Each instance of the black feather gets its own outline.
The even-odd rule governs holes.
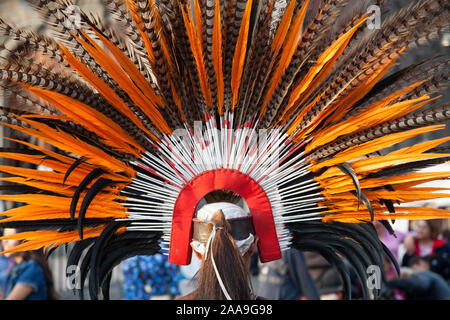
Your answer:
[[[75,266],[79,264],[82,255],[85,250],[94,243],[95,239],[96,238],[90,238],[76,242],[72,249],[71,250],[67,261],[67,265],[66,269],[69,266]]]
[[[74,220],[77,204],[81,193],[93,180],[100,176],[104,173],[104,170],[100,168],[97,168],[93,170],[88,174],[86,176],[79,185],[73,195],[70,207],[70,217],[73,221]]]
[[[79,294],[80,300],[84,300],[84,284],[87,277],[88,271],[89,273],[90,263],[91,259],[94,248],[94,244],[88,249],[84,258],[82,261],[80,268],[80,287],[81,288],[77,289]],[[91,284],[88,285],[91,286]]]
[[[311,251],[319,253],[326,260],[335,268],[339,275],[344,286],[344,292],[347,299],[351,299],[352,295],[351,283],[350,276],[350,272],[348,268],[345,264],[342,259],[337,256],[333,247],[327,245],[320,241],[315,240],[311,239],[306,239],[297,243],[293,243],[293,247],[298,250],[305,251]]]
[[[69,167],[64,176],[62,184],[64,187],[65,182],[69,176],[72,172],[74,170],[81,164],[82,164],[84,160],[82,157],[73,162],[71,166]]]
[[[129,243],[125,246],[121,245],[112,250],[111,249],[109,254],[105,255],[105,259],[102,261],[99,272],[99,281],[101,285],[103,292],[104,288],[109,288],[110,282],[110,276],[114,267],[124,260],[138,255],[153,255],[160,252],[160,248],[156,241],[159,239],[154,239],[151,243],[146,242],[142,244],[142,240],[139,240],[134,243]],[[103,293],[103,299],[107,300],[109,298]]]
[[[52,244],[48,247],[46,248],[45,255],[45,259],[48,260],[48,259],[53,252],[57,249],[57,245],[56,247],[54,247],[54,243]]]
[[[9,228],[18,228],[24,231],[49,230],[57,230],[60,232],[71,231],[76,229],[76,221],[68,219],[46,219],[44,220],[32,220],[16,221],[2,222],[2,227]],[[96,227],[100,225],[109,223],[112,221],[111,218],[90,218],[85,220],[84,225],[87,227]]]
[[[389,258],[394,265],[395,268],[398,276],[400,276],[400,268],[398,264],[397,260],[389,249],[381,242],[384,252]]]
[[[101,287],[102,292],[104,301],[105,300],[109,300],[110,296],[110,284],[112,276],[112,272],[110,272],[106,277],[106,278]]]
[[[374,219],[374,212],[371,204],[369,200],[365,194],[363,193],[361,193],[361,199],[365,205],[368,210],[369,210],[371,218],[371,221],[375,220]]]
[[[97,297],[98,295],[99,286],[98,267],[101,259],[104,252],[103,249],[114,235],[117,229],[128,224],[130,222],[115,221],[109,225],[105,228],[97,239],[95,243],[92,248],[92,255],[90,258],[90,266],[89,287],[89,291],[91,298]]]
[[[391,235],[395,237],[396,239],[397,237],[394,230],[393,229],[390,223],[389,222],[389,221],[384,220],[380,220],[380,224],[381,222],[385,228],[389,233]]]
[[[89,190],[84,198],[82,203],[80,209],[77,222],[77,226],[80,238],[81,239],[83,239],[83,221],[88,207],[97,194],[101,192],[101,191],[109,186],[116,184],[117,182],[112,180],[100,178],[95,182]]]
[[[358,208],[359,208],[361,200],[361,197],[362,193],[358,177],[353,169],[347,162],[336,165],[343,173],[347,175],[351,178],[356,189],[358,201]]]
[[[362,283],[365,283],[367,276],[366,270],[369,265],[377,265],[381,268],[384,258],[383,254],[384,250],[382,245],[373,226],[365,223],[363,224],[325,223],[314,221],[294,223],[290,228],[293,239],[292,244],[293,247],[300,250],[306,250],[305,244],[311,241],[316,241],[314,248],[309,247],[309,251],[315,251],[325,256],[324,250],[328,247],[332,248],[333,252],[338,252],[343,258],[347,259],[355,270]],[[326,259],[335,267],[337,267],[336,263],[329,255]],[[341,268],[339,272],[343,280],[346,276]],[[375,297],[379,294],[379,290],[373,290]],[[365,290],[365,297],[368,298],[368,290]]]

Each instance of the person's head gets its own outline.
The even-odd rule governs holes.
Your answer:
[[[20,240],[12,239],[5,239],[1,240],[2,250],[2,251],[6,251],[11,249],[15,247],[19,244],[20,244]],[[3,236],[11,236],[17,233],[17,230],[13,228],[4,228],[3,231]],[[8,252],[4,254],[5,257],[10,258],[14,257],[15,256],[20,256],[24,254],[20,252]]]
[[[416,222],[415,226],[416,238],[420,240],[435,240],[439,233],[439,221],[435,220],[420,220]]]
[[[202,265],[199,271],[198,286],[196,299],[225,299],[225,295],[219,281],[221,280],[227,292],[233,300],[251,299],[249,264],[250,266],[250,259],[256,248],[257,240],[253,228],[251,217],[241,208],[235,204],[221,202],[205,205],[199,210],[194,221],[194,233],[191,245],[198,258],[202,260]]]
[[[40,250],[24,251],[5,253],[4,255],[9,258],[21,258],[15,261],[26,261],[33,260],[37,262],[41,267],[44,273],[46,279],[47,285],[47,295],[49,300],[53,300],[57,299],[57,294],[54,288],[53,276],[50,269],[46,259],[41,248]],[[2,239],[2,247],[3,251],[9,250],[19,245],[23,241],[14,239]],[[15,234],[23,231],[19,229],[9,228],[5,228],[3,231],[3,236],[12,236]]]
[[[449,236],[450,230],[450,229],[446,229],[446,230],[442,232],[442,236],[444,241],[449,242],[450,240]]]
[[[409,267],[416,272],[422,272],[429,271],[430,269],[430,267],[429,258],[425,257],[414,257],[410,259]]]

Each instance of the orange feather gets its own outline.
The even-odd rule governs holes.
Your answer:
[[[11,249],[1,252],[1,254],[24,251],[35,250],[39,249],[43,247],[47,247],[53,244],[56,246],[66,243],[74,242],[81,240],[77,231],[66,231],[64,232],[43,230],[41,231],[23,232],[5,237],[1,237],[0,240],[5,239],[11,239],[24,240],[27,242],[24,242]],[[102,226],[94,227],[84,228],[83,233],[83,239],[98,237],[107,225],[100,225]],[[117,231],[119,234],[125,231],[122,229]]]
[[[429,98],[429,96],[423,96],[418,99],[403,101],[390,106],[390,103],[401,96],[411,91],[422,83],[424,82],[422,81],[401,90],[369,106],[362,112],[344,121],[320,131],[314,135],[312,142],[308,144],[305,150],[308,152],[318,147],[336,139],[340,136],[358,131],[365,127],[370,127],[393,118],[402,111],[413,105],[417,102],[423,101]]]
[[[127,75],[121,68],[104,50],[85,34],[84,35],[92,45],[89,44],[75,35],[73,35],[77,40],[86,50],[108,73],[128,95],[135,104],[144,112],[160,131],[167,134],[171,133],[170,129],[161,114],[157,109],[157,105],[140,91]],[[129,114],[129,107],[127,111]]]
[[[414,220],[433,219],[446,219],[450,218],[450,211],[446,210],[430,208],[406,207],[398,207],[395,213],[389,213],[388,211],[375,213],[374,220],[400,219]],[[330,222],[335,221],[349,223],[361,223],[365,221],[370,221],[370,215],[367,210],[363,210],[359,212],[353,212],[334,215],[328,215],[322,218],[322,222]]]
[[[210,108],[212,107],[212,100],[211,93],[209,88],[205,66],[203,57],[202,48],[199,35],[196,34],[194,24],[193,26],[191,14],[189,11],[187,16],[180,2],[180,5],[184,22],[192,51],[196,65],[199,77],[201,90],[207,106]]]
[[[289,102],[281,118],[286,117],[285,115],[293,113],[292,108],[301,105],[302,103],[308,96],[316,86],[329,72],[338,58],[343,52],[359,26],[367,20],[367,16],[364,16],[348,31],[344,34],[322,53],[313,67],[312,66],[306,75],[294,89],[289,99]],[[310,109],[306,106],[298,116],[296,120],[288,130],[288,134],[292,134],[298,126],[306,113]]]
[[[408,147],[397,150],[390,153],[392,155],[402,154],[404,155],[418,153],[422,153],[428,151],[428,150],[444,143],[450,141],[450,137],[445,137],[443,138],[427,141],[413,145],[413,146]]]
[[[285,38],[291,24],[292,19],[294,10],[295,8],[296,0],[291,0],[290,4],[289,5],[286,9],[284,13],[283,17],[277,29],[277,31],[272,42],[271,51],[275,56],[281,48],[286,38]]]
[[[268,103],[280,79],[289,65],[292,59],[292,57],[301,39],[299,41],[300,34],[302,30],[303,23],[309,3],[309,0],[305,0],[300,11],[298,12],[286,37],[286,33],[282,32],[285,38],[283,36],[283,48],[278,66],[276,71],[271,80],[271,83],[260,111],[260,115],[263,115],[266,111]],[[293,10],[292,4],[295,4],[297,1],[293,0],[290,5],[286,10]],[[284,28],[281,24],[279,28]],[[290,14],[292,17],[292,13],[287,13]],[[282,22],[284,22],[284,17]]]
[[[327,117],[329,118],[324,121],[324,126],[330,123],[339,121],[350,109],[354,104],[366,95],[391,68],[400,56],[407,48],[403,48],[392,54],[386,61],[382,60],[384,64],[378,64],[380,67],[371,66],[376,70],[369,76],[366,75],[367,71],[357,77],[368,77],[363,82],[349,93],[336,101],[326,114],[324,114],[321,120]],[[388,44],[384,46],[386,48],[391,44]]]
[[[253,0],[248,0],[241,23],[239,34],[237,41],[234,55],[232,65],[231,83],[232,95],[232,103],[231,108],[233,112],[237,102],[240,85],[246,54],[247,47],[250,18],[251,11]]]
[[[419,128],[414,129],[404,132],[400,132],[387,135],[362,144],[351,147],[337,154],[331,159],[316,164],[311,167],[311,171],[315,172],[320,169],[329,166],[334,166],[334,165],[348,161],[382,149],[393,145],[397,143],[413,137],[423,133],[439,130],[446,127],[442,125],[436,125],[434,126],[430,126]]]
[[[104,138],[103,143],[139,157],[139,153],[134,149],[129,147],[128,144],[132,146],[141,152],[145,150],[135,141],[116,123],[102,113],[79,101],[58,93],[43,89],[32,87],[28,87],[29,90],[40,97],[51,103],[61,111],[70,117],[73,121],[82,125],[99,136]]]
[[[86,158],[86,162],[103,167],[108,171],[116,173],[125,172],[130,176],[135,176],[135,171],[123,163],[99,149],[94,147],[63,132],[58,132],[43,124],[27,120],[32,125],[39,129],[39,131],[8,124],[2,124],[4,125],[36,137],[41,139],[67,152],[76,154],[80,156],[84,156]]]
[[[156,95],[153,89],[142,74],[137,68],[136,66],[123,52],[97,31],[93,28],[91,29],[95,32],[102,42],[114,56],[117,60],[120,65],[124,70],[130,77],[138,86],[145,96],[150,97],[148,98],[156,104],[154,105],[162,106],[163,103],[160,97]]]
[[[224,94],[224,82],[222,66],[223,68],[222,43],[221,21],[220,12],[220,8],[219,1],[216,1],[215,8],[215,13],[213,31],[213,63],[216,77],[217,87],[217,94],[219,114],[221,115],[223,114]]]

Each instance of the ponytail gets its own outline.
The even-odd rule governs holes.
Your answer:
[[[53,275],[50,268],[47,260],[44,255],[41,248],[40,250],[31,251],[31,259],[35,260],[41,267],[44,273],[45,278],[47,286],[47,299],[50,300],[56,300],[58,299],[58,295],[55,289],[54,281],[53,280]]]
[[[212,259],[214,259],[216,267],[225,288],[232,300],[251,300],[250,276],[249,271],[239,250],[229,232],[230,226],[226,220],[222,212],[218,211],[212,216],[211,220],[216,225],[210,224],[212,228],[216,228],[216,232],[211,251],[204,254],[201,267],[199,272],[198,285],[196,292],[196,299],[205,300],[222,300],[226,299],[225,295],[222,289],[215,271]]]

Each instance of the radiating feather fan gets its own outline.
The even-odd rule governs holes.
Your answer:
[[[6,50],[6,41],[18,41],[21,45],[0,62],[0,85],[21,104],[2,109],[2,125],[43,140],[55,148],[50,150],[17,139],[24,149],[0,149],[0,157],[48,167],[52,172],[1,165],[0,171],[8,175],[1,180],[9,183],[0,199],[20,202],[26,205],[4,212],[1,226],[27,229],[14,237],[23,241],[14,251],[43,248],[50,252],[59,245],[75,242],[67,264],[81,264],[83,282],[89,276],[90,298],[107,297],[111,270],[122,260],[133,255],[160,253],[160,243],[168,244],[170,262],[185,264],[192,220],[197,202],[212,192],[220,198],[240,196],[248,202],[261,243],[260,253],[264,261],[276,259],[279,251],[290,247],[318,252],[337,267],[350,299],[349,270],[341,259],[346,258],[364,282],[368,265],[382,263],[384,254],[392,256],[378,238],[370,220],[381,220],[390,229],[389,219],[417,219],[450,218],[450,212],[431,208],[396,207],[396,203],[447,197],[445,188],[417,188],[421,183],[450,177],[450,172],[421,172],[417,169],[449,161],[450,155],[441,145],[450,139],[440,139],[388,153],[380,151],[417,135],[445,129],[444,122],[450,119],[450,105],[435,98],[440,86],[448,80],[448,61],[440,57],[428,59],[392,74],[388,72],[403,53],[429,35],[448,29],[450,23],[449,2],[440,0],[419,0],[382,21],[382,27],[368,30],[368,5],[383,5],[384,1],[234,0],[102,0],[113,24],[80,10],[79,27],[69,26],[71,0],[28,0],[50,26],[53,38],[16,28],[0,19],[0,50]],[[22,185],[24,194],[17,194],[17,185]]]

